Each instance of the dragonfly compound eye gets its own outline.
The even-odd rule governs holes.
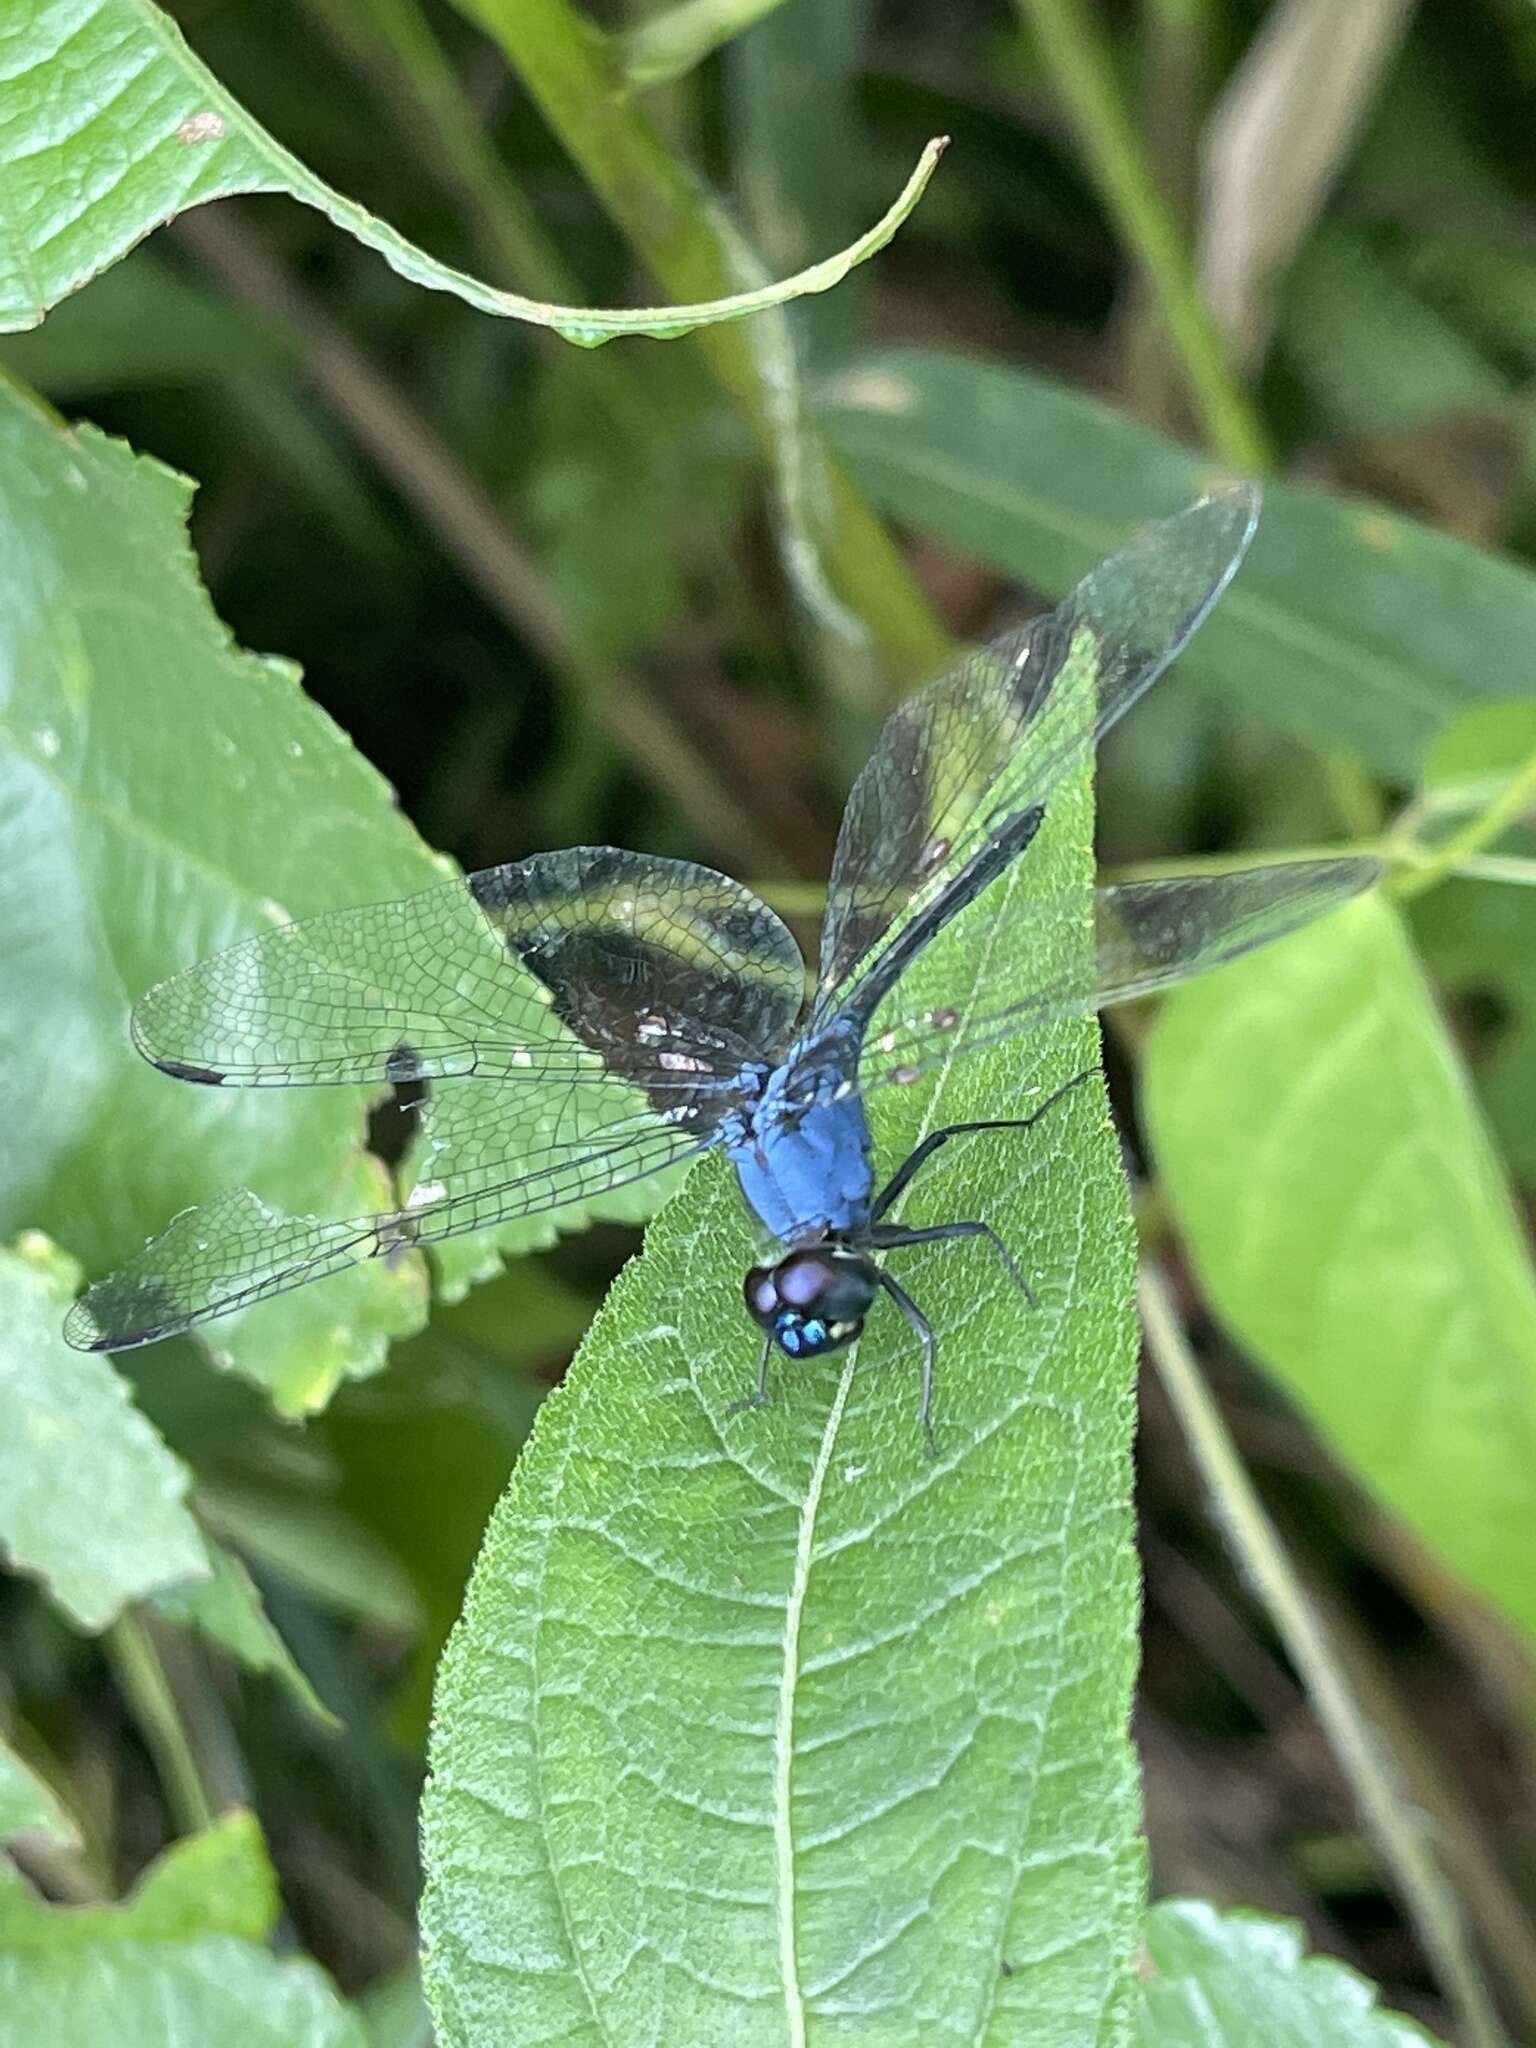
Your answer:
[[[743,1286],[746,1305],[754,1320],[770,1332],[778,1346],[792,1357],[812,1357],[838,1348],[858,1336],[878,1288],[876,1269],[865,1254],[842,1246],[824,1245],[792,1251],[774,1265],[753,1267]]]

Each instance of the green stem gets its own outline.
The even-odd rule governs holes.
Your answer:
[[[1121,237],[1143,269],[1208,438],[1222,460],[1243,471],[1264,471],[1274,464],[1267,437],[1238,378],[1220,328],[1200,295],[1193,265],[1170,206],[1159,187],[1116,77],[1109,51],[1082,0],[1014,0],[1019,14],[1032,25],[1044,60],[1071,117],[1094,180]]]
[[[741,288],[732,252],[738,238],[711,196],[670,152],[628,88],[617,45],[601,34],[566,0],[458,0],[459,7],[484,28],[517,71],[579,170],[668,294],[676,301],[716,298]],[[951,646],[889,534],[837,464],[823,457],[825,497],[822,537],[828,574],[842,600],[869,628],[891,680],[906,688],[946,666]],[[700,329],[692,339],[771,460],[779,461],[778,436],[782,407],[767,385],[748,322]]]
[[[1406,1794],[1395,1762],[1362,1708],[1319,1613],[1310,1601],[1246,1470],[1184,1335],[1166,1278],[1157,1263],[1142,1264],[1138,1290],[1147,1346],[1245,1580],[1254,1589],[1304,1685],[1317,1716],[1452,2005],[1468,2048],[1509,2048],[1466,1929],[1459,1901],[1436,1861],[1418,1811]]]
[[[1496,798],[1460,831],[1451,835],[1420,864],[1395,880],[1394,889],[1399,898],[1407,899],[1420,894],[1460,868],[1519,821],[1536,800],[1536,752],[1532,753],[1512,775]]]
[[[154,1762],[175,1825],[182,1834],[196,1833],[212,1825],[215,1816],[180,1711],[148,1628],[134,1610],[126,1610],[106,1634],[104,1646],[120,1692]]]
[[[697,67],[712,51],[782,5],[784,0],[682,0],[630,29],[619,40],[624,70],[631,84],[640,89],[671,83]]]

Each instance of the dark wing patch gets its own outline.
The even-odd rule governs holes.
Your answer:
[[[602,848],[575,848],[492,869],[403,900],[322,913],[256,935],[156,986],[134,1007],[133,1036],[143,1055],[175,1077],[242,1087],[482,1078],[505,1080],[613,1075],[671,1102],[681,1077],[723,1077],[750,1057],[772,1056],[787,1042],[804,996],[804,967],[793,938],[777,917],[740,885],[704,867]]]
[[[1057,609],[983,650],[900,706],[886,722],[873,754],[853,786],[841,826],[822,933],[815,1023],[833,1015],[882,938],[909,915],[919,916],[941,896],[950,878],[1021,811],[1044,803],[1051,791],[1168,666],[1215,603],[1244,556],[1257,516],[1257,492],[1249,485],[1220,492],[1138,534],[1123,551],[1093,571]]]

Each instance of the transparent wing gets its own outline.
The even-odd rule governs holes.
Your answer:
[[[1380,863],[1366,857],[1280,862],[1224,874],[1167,878],[1099,889],[1093,898],[1094,944],[1091,956],[1076,940],[1087,905],[1078,894],[1016,899],[1018,911],[998,910],[995,955],[1007,957],[1011,924],[1035,957],[1066,963],[1045,973],[1027,997],[1009,1004],[930,1009],[916,1016],[894,1015],[900,989],[877,1016],[858,1071],[861,1090],[914,1081],[922,1072],[1017,1034],[1069,1016],[1083,1015],[1187,979],[1291,932],[1364,890],[1381,874]]]
[[[442,1172],[433,1182],[419,1182],[408,1205],[392,1212],[344,1220],[285,1215],[242,1187],[178,1215],[161,1235],[115,1273],[92,1285],[70,1311],[63,1332],[73,1347],[90,1351],[127,1349],[154,1341],[378,1257],[574,1203],[658,1172],[708,1149],[710,1139],[642,1115],[565,1141],[555,1138],[511,1167],[484,1154],[457,1173]]]
[[[134,1010],[134,1038],[148,1058],[179,1079],[247,1086],[424,1081],[453,1084],[431,1093],[409,1201],[393,1213],[340,1220],[285,1216],[242,1188],[183,1214],[122,1270],[91,1287],[69,1317],[65,1335],[84,1350],[140,1345],[378,1256],[596,1197],[707,1149],[722,1117],[741,1099],[740,1077],[783,1049],[804,999],[804,965],[788,929],[745,888],[705,868],[608,849],[578,847],[495,868],[402,901],[322,914],[249,939],[154,988]]]
[[[573,848],[486,870],[404,900],[322,913],[254,936],[156,986],[134,1007],[133,1035],[143,1055],[175,1077],[208,1084],[273,1086],[477,1077],[504,1080],[609,1075],[643,1089],[665,1108],[687,1092],[692,1078],[725,1077],[749,1058],[771,1057],[787,1040],[804,998],[805,969],[794,939],[776,915],[739,884],[705,867],[605,848]]]
[[[1093,571],[1058,608],[990,646],[908,700],[890,716],[848,799],[835,853],[823,926],[815,1022],[839,1007],[853,976],[869,967],[879,940],[897,923],[931,905],[967,858],[1023,810],[1040,803],[1172,661],[1218,599],[1246,553],[1259,512],[1257,488],[1245,484],[1218,493],[1138,534],[1123,551]]]

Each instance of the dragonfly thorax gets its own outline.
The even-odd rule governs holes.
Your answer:
[[[858,1237],[867,1226],[873,1179],[869,1131],[856,1080],[859,1039],[854,1033],[835,1027],[810,1046],[796,1049],[767,1076],[756,1099],[739,1116],[725,1141],[748,1207],[771,1234],[788,1245],[834,1236]]]
[[[746,1276],[743,1292],[749,1313],[785,1354],[795,1358],[815,1357],[840,1348],[858,1337],[879,1286],[877,1270],[868,1255],[851,1247],[831,1242],[792,1250],[774,1264],[753,1267]]]

